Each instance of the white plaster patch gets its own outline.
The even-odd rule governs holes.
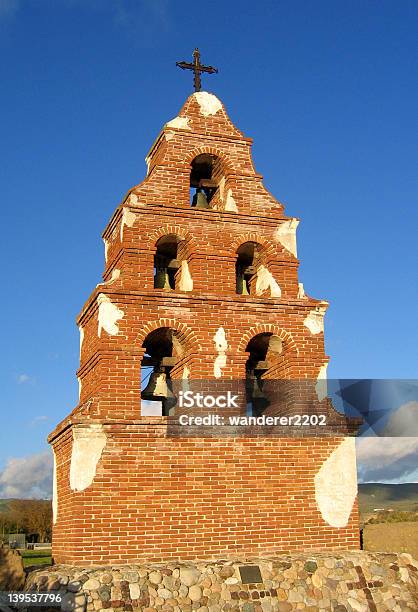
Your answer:
[[[215,378],[221,378],[222,376],[222,371],[226,366],[226,355],[227,354],[223,353],[217,356],[214,362],[214,374]]]
[[[315,390],[319,401],[321,401],[327,397],[327,370],[328,364],[326,363],[321,366],[318,374],[317,381],[318,381],[315,386]]]
[[[170,127],[174,128],[185,129],[191,130],[191,127],[189,125],[189,118],[187,117],[182,117],[178,116],[166,123],[166,127]]]
[[[219,186],[220,198],[223,203],[224,200],[225,180],[225,178],[223,175],[221,179],[219,182]]]
[[[109,243],[106,239],[103,239],[104,243],[105,253],[105,261],[107,262],[108,257]]]
[[[215,346],[215,350],[219,353],[214,362],[214,375],[216,379],[222,377],[222,370],[226,365],[226,351],[228,348],[228,343],[226,337],[225,331],[223,327],[219,327],[214,336],[213,339]]]
[[[176,134],[172,131],[168,131],[165,133],[165,137],[167,141],[169,141],[173,139],[175,135]]]
[[[203,116],[207,117],[211,115],[215,115],[222,107],[222,104],[218,98],[212,94],[205,92],[197,92],[192,95],[196,100],[200,108],[200,111]]]
[[[79,400],[81,396],[82,386],[82,381],[80,377],[77,377],[79,388]]]
[[[189,378],[191,373],[191,372],[187,365],[183,367],[182,378],[182,387],[183,393],[184,393],[190,390]]]
[[[323,303],[322,305],[318,305],[315,309],[309,312],[304,321],[304,326],[308,328],[313,335],[315,335],[324,332],[324,317],[327,309],[328,303]]]
[[[139,200],[138,196],[134,193],[131,193],[126,200],[126,203],[127,205],[136,206],[139,204]]]
[[[233,197],[232,193],[232,189],[228,189],[225,206],[225,210],[228,211],[234,212],[238,212],[238,209],[234,198]]]
[[[226,335],[225,331],[223,327],[219,327],[215,335],[214,336],[213,340],[215,344],[215,347],[218,352],[222,351],[226,351],[228,347],[228,343],[226,339]]]
[[[97,296],[98,310],[98,336],[101,337],[101,330],[103,329],[110,335],[117,335],[119,331],[117,321],[123,318],[124,312],[117,307],[105,294],[101,293]]]
[[[99,287],[102,285],[110,285],[120,277],[121,271],[118,269],[113,269],[110,278],[106,281],[102,283],[100,283],[95,287]]]
[[[79,356],[81,360],[81,357],[82,347],[84,339],[84,329],[80,324],[79,329],[80,338],[79,349]]]
[[[107,437],[100,424],[92,424],[87,427],[82,427],[74,428],[73,433],[73,440],[70,470],[70,486],[73,491],[82,491],[91,485],[94,479],[98,462],[106,445]]]
[[[193,291],[193,279],[192,279],[187,261],[181,261],[181,266],[179,283],[179,287],[180,291]]]
[[[261,264],[257,270],[256,289],[256,295],[262,295],[265,291],[270,290],[270,297],[281,297],[281,289],[279,285],[275,279],[270,271],[264,266]]]
[[[149,174],[151,159],[150,155],[145,158],[145,162],[147,166],[147,175]]]
[[[124,207],[122,216],[121,220],[120,233],[120,240],[122,241],[123,237],[123,233],[124,227],[126,224],[128,227],[132,227],[136,219],[136,214],[132,212],[127,208]]]
[[[297,297],[298,299],[302,299],[302,298],[306,297],[303,283],[298,283],[298,292]]]
[[[111,285],[109,284],[111,284],[118,279],[119,279],[121,272],[121,270],[119,269],[113,269],[112,272],[110,279],[103,284]]]
[[[274,239],[279,242],[290,252],[297,258],[297,255],[296,230],[299,224],[299,220],[295,218],[284,221],[280,224],[276,230],[274,234]]]
[[[181,343],[179,339],[174,334],[172,337],[172,341],[173,351],[175,354],[175,356],[182,357],[184,353],[184,348]]]
[[[333,527],[340,528],[347,526],[357,493],[357,478],[355,444],[355,438],[346,438],[332,453],[321,466],[314,479],[315,487],[315,499],[324,520]]]
[[[56,457],[54,449],[52,449],[53,457],[53,485],[52,504],[53,524],[57,524],[56,523],[58,516],[58,495],[57,480],[57,476]]]

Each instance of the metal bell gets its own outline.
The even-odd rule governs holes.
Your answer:
[[[207,198],[206,194],[200,189],[198,189],[193,197],[192,204],[193,207],[200,209],[205,209],[210,208]]]
[[[242,272],[238,270],[237,272],[236,279],[236,293],[240,295],[250,295],[249,291],[248,290],[248,285],[247,280],[245,276]]]
[[[161,400],[168,397],[169,392],[169,388],[167,384],[167,376],[165,372],[159,372],[153,371],[150,376],[148,383],[145,389],[141,393],[141,397],[146,400],[155,401]]]
[[[258,377],[251,373],[248,379],[247,377],[247,395],[249,400],[253,405],[254,411],[260,413],[269,405],[269,401],[267,397],[264,393],[262,389],[262,380]]]
[[[158,288],[166,290],[170,290],[171,288],[169,280],[169,277],[167,268],[163,267],[164,268],[158,268],[156,269],[156,273],[154,279],[154,288]]]

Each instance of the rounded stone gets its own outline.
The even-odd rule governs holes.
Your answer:
[[[96,590],[100,587],[100,583],[99,580],[92,578],[91,578],[84,583],[83,588],[85,590]]]
[[[309,574],[313,574],[317,569],[317,563],[314,561],[307,561],[304,566],[305,571]]]
[[[59,579],[55,578],[48,580],[47,589],[50,590],[56,590],[60,589],[62,583],[61,583]]]
[[[224,579],[228,578],[233,576],[235,572],[234,568],[230,566],[223,566],[218,574]]]
[[[74,599],[74,602],[76,606],[84,606],[86,602],[86,598],[85,598],[84,594],[77,594]]]
[[[129,585],[130,598],[132,599],[132,600],[141,598],[140,597],[140,588],[138,584],[137,583],[133,583]]]
[[[162,581],[162,576],[160,572],[156,571],[152,571],[149,575],[149,581],[153,584],[157,585],[161,583]]]
[[[195,585],[198,581],[200,577],[200,572],[197,570],[193,568],[181,568],[180,571],[180,579],[183,584],[189,587]]]
[[[171,598],[171,591],[165,588],[159,588],[157,592],[159,597],[165,600]]]
[[[313,585],[317,588],[321,588],[322,584],[322,580],[318,573],[314,573],[313,575],[312,573],[312,581]]]
[[[192,585],[189,589],[188,596],[192,601],[192,602],[196,602],[200,600],[202,596],[202,591],[200,587],[196,585]]]
[[[109,588],[105,586],[101,586],[98,590],[98,592],[99,596],[102,601],[102,602],[106,602],[110,601],[111,597],[110,590]]]
[[[112,575],[108,573],[104,573],[100,578],[100,582],[103,584],[108,584],[112,583],[113,579]]]
[[[173,577],[174,576],[166,575],[165,575],[162,580],[163,584],[166,588],[170,590],[174,590],[175,581]]]
[[[70,592],[77,592],[80,590],[81,586],[81,582],[77,581],[73,581],[75,582],[69,582],[67,586],[67,590]]]

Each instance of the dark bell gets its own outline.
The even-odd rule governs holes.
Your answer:
[[[268,398],[262,389],[262,383],[261,379],[252,374],[247,380],[246,389],[247,387],[247,396],[248,400],[252,403],[254,411],[260,414],[268,407],[269,403]]]

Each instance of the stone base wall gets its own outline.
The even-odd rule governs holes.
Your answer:
[[[59,565],[33,572],[29,577],[25,589],[29,591],[60,592],[64,601],[62,610],[116,612],[138,610],[146,612],[187,612],[195,610],[202,612],[238,611],[258,612],[303,610],[313,612],[320,610],[339,612],[412,612],[418,610],[418,563],[408,554],[367,553],[362,551],[337,554],[304,554],[263,559],[187,563],[148,564],[84,568]],[[254,584],[247,580],[257,580]]]

